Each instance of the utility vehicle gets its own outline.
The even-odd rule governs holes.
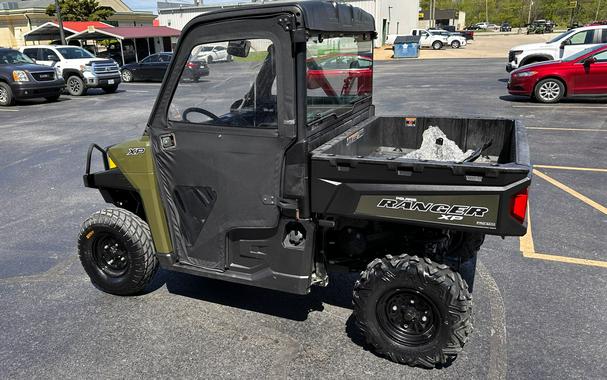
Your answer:
[[[90,146],[84,178],[85,186],[98,189],[106,201],[118,207],[95,212],[82,226],[78,246],[81,262],[94,284],[111,294],[128,295],[143,291],[159,265],[166,269],[304,295],[315,285],[325,287],[334,271],[362,272],[353,290],[353,309],[359,328],[375,351],[397,362],[428,367],[446,365],[456,357],[472,330],[472,286],[476,255],[486,234],[504,236],[523,235],[530,173],[529,155],[524,127],[514,120],[468,119],[375,115],[369,75],[360,75],[358,56],[373,64],[374,18],[359,8],[328,1],[267,2],[206,13],[193,19],[184,29],[142,137],[105,148]],[[439,126],[459,147],[475,152],[465,163],[407,159],[403,155],[418,148],[428,127]],[[230,65],[218,65],[205,80],[194,85],[180,81],[192,51],[203,44],[224,45],[234,60]],[[323,66],[310,63],[341,54],[357,65],[322,76]],[[91,157],[99,149],[105,169],[91,173]],[[484,162],[471,162],[483,153]]]

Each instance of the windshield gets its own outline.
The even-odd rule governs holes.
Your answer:
[[[368,36],[359,35],[330,38],[312,37],[307,41],[307,121],[311,122],[332,114],[338,116],[351,110],[358,101],[371,98],[372,92],[373,60],[372,41]]]
[[[567,36],[571,34],[577,30],[574,29],[560,34],[551,40],[550,40],[546,43],[554,43]]]
[[[66,47],[64,48],[56,48],[59,53],[66,59],[79,59],[94,58],[96,57],[87,51],[79,47]]]
[[[0,52],[0,64],[30,64],[34,63],[32,59],[18,51],[12,50],[5,50]]]
[[[585,49],[568,57],[561,59],[566,62],[570,62],[574,61],[579,58],[591,52],[596,49],[596,46],[594,46]]]

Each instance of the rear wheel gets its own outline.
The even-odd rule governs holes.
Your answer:
[[[435,50],[439,50],[443,48],[443,43],[439,41],[435,41],[432,45],[432,48]]]
[[[68,78],[67,83],[67,89],[70,95],[75,96],[81,96],[85,94],[86,92],[86,88],[84,82],[80,77],[76,75],[73,75]]]
[[[109,94],[111,93],[115,93],[117,91],[118,87],[118,85],[112,85],[110,86],[102,87],[102,89],[105,93]]]
[[[562,81],[553,78],[549,78],[540,81],[537,84],[534,91],[535,99],[543,103],[556,103],[562,99],[565,93],[565,87]]]
[[[123,71],[122,69],[121,76],[123,81],[128,83],[133,81],[133,74],[130,70],[126,69],[124,69]]]
[[[130,295],[140,293],[150,281],[157,270],[158,264],[153,247],[151,235],[148,225],[135,214],[123,209],[106,209],[93,214],[83,223],[78,242],[79,257],[84,268],[93,283],[107,293],[122,295]]]
[[[451,47],[457,49],[461,47],[461,43],[459,41],[455,40],[453,42],[452,40]]]
[[[430,368],[447,365],[454,360],[465,344],[472,329],[472,299],[466,283],[459,274],[453,271],[446,265],[436,263],[427,258],[420,258],[416,256],[402,255],[397,257],[387,256],[382,259],[375,259],[362,274],[354,289],[354,314],[358,325],[367,342],[379,353],[399,363]]]
[[[11,87],[7,84],[3,82],[0,82],[0,106],[9,106],[13,105],[15,101]]]

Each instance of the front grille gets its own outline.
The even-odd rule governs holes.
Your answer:
[[[118,73],[118,67],[116,64],[112,63],[92,63],[93,71],[96,74],[113,74]]]
[[[50,71],[46,72],[32,72],[31,74],[36,81],[50,81],[55,80],[56,73],[53,71]]]

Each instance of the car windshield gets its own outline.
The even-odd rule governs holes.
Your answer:
[[[66,59],[79,59],[94,58],[96,57],[87,51],[79,47],[66,47],[64,48],[57,48],[57,51]]]
[[[594,46],[585,49],[568,57],[561,59],[566,62],[570,62],[574,61],[583,56],[591,52],[596,49],[596,46]]]
[[[571,34],[577,30],[574,29],[560,34],[554,38],[548,41],[547,43],[554,43]]]
[[[329,115],[339,116],[351,110],[358,101],[371,98],[372,93],[372,76],[373,58],[372,41],[368,35],[358,35],[327,38],[319,36],[311,37],[307,43],[307,119],[309,123]]]
[[[5,50],[0,52],[0,64],[31,64],[35,62],[27,56],[18,51],[12,50]]]

